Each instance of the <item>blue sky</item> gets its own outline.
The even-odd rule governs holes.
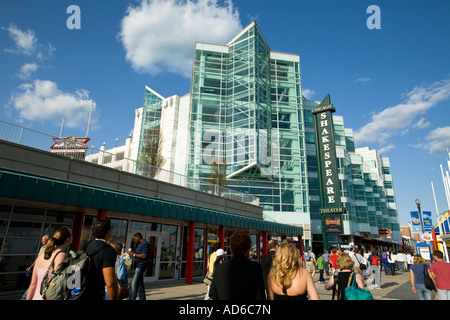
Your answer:
[[[252,21],[256,21],[272,50],[300,55],[304,95],[313,100],[321,100],[329,92],[337,115],[343,115],[345,127],[354,129],[357,147],[369,146],[380,151],[390,159],[401,225],[406,225],[410,219],[409,212],[416,209],[414,201],[417,197],[422,201],[422,210],[431,211],[436,222],[435,206],[431,188],[431,180],[435,187],[439,210],[444,211],[446,207],[440,164],[446,168],[446,149],[450,147],[450,2],[443,0],[416,1],[336,0],[256,0],[210,1],[136,0],[130,1],[80,0],[0,0],[0,119],[50,134],[59,135],[63,115],[65,119],[63,135],[82,136],[86,134],[89,111],[94,106],[90,131],[91,145],[113,147],[117,137],[122,145],[134,126],[134,110],[143,104],[145,84],[164,96],[183,95],[189,92],[191,64],[195,41],[225,44]],[[381,29],[369,29],[366,23],[373,13],[366,10],[371,4],[380,7]],[[67,23],[75,12],[66,13],[70,4],[80,7],[80,29],[68,29]]]

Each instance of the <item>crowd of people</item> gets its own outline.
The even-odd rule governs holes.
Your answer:
[[[315,273],[319,272],[319,285],[324,285],[323,289],[332,291],[332,297],[340,300],[345,299],[345,289],[351,285],[361,289],[366,287],[364,281],[367,279],[367,289],[381,289],[381,272],[384,268],[385,274],[393,276],[397,272],[410,272],[412,290],[422,300],[432,300],[434,290],[440,300],[450,300],[450,264],[444,261],[442,252],[435,250],[433,254],[434,262],[430,265],[418,254],[407,252],[397,252],[372,250],[368,252],[358,248],[348,251],[343,251],[333,248],[330,252],[314,253],[310,247],[303,255],[291,240],[283,240],[280,245],[275,239],[268,242],[268,253],[260,263],[247,258],[253,242],[247,232],[236,232],[230,237],[229,244],[232,258],[224,259],[226,252],[216,243],[207,261],[207,274],[204,281],[207,285],[205,300],[320,300],[314,279]],[[97,221],[93,229],[94,240],[90,241],[83,249],[88,254],[98,251],[92,258],[92,266],[86,279],[87,289],[84,298],[91,300],[145,300],[144,274],[148,261],[149,244],[139,232],[134,235],[131,248],[126,251],[123,243],[112,241],[112,227],[110,218]],[[40,289],[46,271],[52,272],[69,254],[68,249],[72,241],[72,232],[70,228],[63,227],[56,230],[52,237],[46,235],[42,239],[42,247],[35,262],[26,271],[32,271],[30,284],[22,299],[33,300],[42,300]],[[129,261],[133,261],[134,273],[130,287],[128,283],[128,271],[130,267]]]
[[[82,299],[92,301],[129,299],[130,300],[145,300],[144,274],[148,261],[147,257],[149,249],[149,242],[143,238],[142,233],[137,233],[133,236],[132,247],[126,251],[123,243],[116,241],[112,241],[112,225],[109,217],[96,222],[92,232],[94,239],[86,244],[83,250],[92,260],[86,279],[85,289]],[[73,238],[71,229],[67,227],[62,227],[55,230],[53,236],[44,235],[42,239],[42,246],[35,261],[27,270],[32,273],[29,287],[23,296],[22,300],[43,300],[41,293],[41,285],[46,272],[52,273],[59,264],[75,252],[67,252]],[[131,267],[131,258],[133,263],[134,275],[130,287],[128,283],[128,271]]]
[[[270,240],[268,244],[268,253],[260,263],[245,259],[244,254],[250,249],[251,241],[247,233],[238,233],[230,238],[230,249],[233,255],[230,260],[214,267],[211,282],[208,299],[230,300],[253,299],[284,300],[320,300],[314,279],[315,272],[319,272],[319,285],[323,284],[325,290],[332,290],[332,299],[345,300],[345,289],[352,285],[361,289],[381,289],[381,273],[384,269],[386,275],[394,276],[396,272],[410,272],[412,289],[422,299],[432,300],[432,291],[425,286],[425,277],[429,277],[434,284],[439,300],[450,300],[450,264],[443,261],[443,253],[436,250],[433,254],[434,261],[430,267],[420,255],[409,252],[394,252],[390,250],[382,251],[374,249],[367,252],[362,249],[356,248],[348,251],[344,251],[334,248],[329,252],[325,249],[323,253],[314,253],[311,248],[302,254],[290,240],[284,240],[280,245],[274,240]],[[325,273],[329,279],[324,279]]]

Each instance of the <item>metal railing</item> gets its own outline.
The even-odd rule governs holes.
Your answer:
[[[82,138],[75,138],[71,137],[61,138],[0,120],[0,139],[14,143],[72,158],[77,159],[142,176],[203,192],[218,195],[225,198],[253,204],[259,205],[259,198],[252,195],[241,193],[231,189],[207,183],[198,179],[189,178],[178,173],[162,169],[139,161],[124,157],[124,147],[118,147],[114,148],[115,152],[105,151],[104,147],[97,149],[92,146],[87,146],[86,141]]]

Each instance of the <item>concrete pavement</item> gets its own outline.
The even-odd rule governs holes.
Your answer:
[[[193,284],[186,284],[183,279],[179,281],[163,281],[146,284],[146,298],[149,300],[203,300],[206,292],[206,285],[199,280],[193,282]],[[412,292],[409,272],[398,272],[393,276],[386,276],[383,271],[381,278],[381,289],[374,289],[370,290],[376,300],[419,300],[418,295]],[[319,276],[318,271],[313,278],[321,300],[331,300],[332,296],[332,292],[324,289],[324,284],[319,284],[318,280]],[[325,276],[326,281],[329,278]]]
[[[171,281],[162,281],[146,283],[146,296],[147,300],[203,300],[206,292],[206,285],[199,279],[190,284],[186,284],[185,280]],[[376,300],[419,300],[418,295],[413,293],[411,288],[409,272],[398,272],[393,276],[386,276],[383,270],[381,277],[381,289],[374,289],[370,290]],[[324,289],[324,284],[318,284],[319,274],[318,271],[313,278],[321,300],[331,300],[332,296],[332,292]],[[19,300],[22,294],[0,296],[0,300]],[[329,278],[324,276],[326,281]]]

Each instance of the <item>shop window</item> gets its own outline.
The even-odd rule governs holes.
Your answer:
[[[23,220],[25,220],[42,221],[44,216],[45,210],[45,209],[32,208],[24,207],[14,207],[13,213],[12,215],[12,219]]]
[[[73,224],[73,216],[74,216],[73,212],[56,211],[52,210],[47,210],[45,221],[48,222],[57,222],[62,224],[71,225]]]
[[[128,222],[127,220],[115,219],[111,219],[112,227],[113,227],[112,234],[112,240],[115,241],[122,242],[120,243],[126,244],[126,242]],[[125,250],[127,249],[126,247]]]

